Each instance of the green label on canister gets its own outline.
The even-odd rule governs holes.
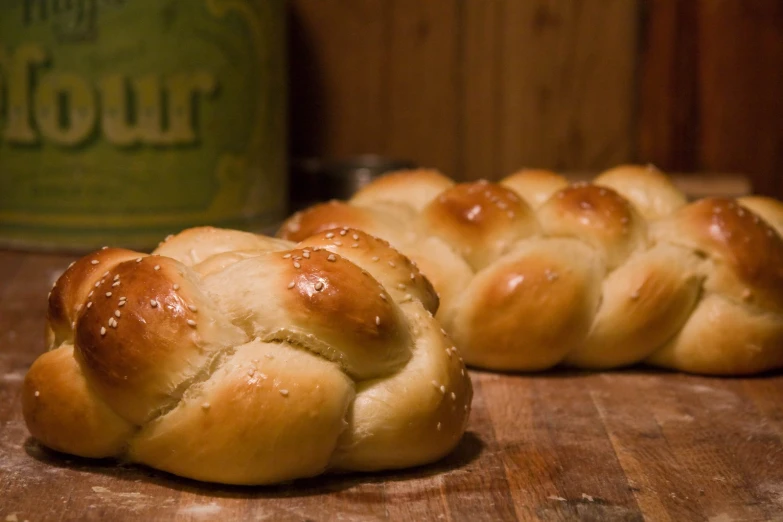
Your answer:
[[[260,228],[281,218],[286,206],[284,0],[2,0],[0,7],[0,244],[39,248],[81,250],[108,244],[148,249],[168,233],[201,224],[239,228]]]

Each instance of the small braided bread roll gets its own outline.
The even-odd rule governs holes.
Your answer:
[[[433,317],[439,302],[430,284],[408,260],[384,241],[355,230],[336,230],[297,244],[237,231],[197,228],[167,239],[152,256],[111,247],[83,257],[64,272],[49,295],[47,351],[34,362],[26,377],[22,395],[24,417],[31,434],[43,444],[57,451],[93,458],[113,457],[143,464],[192,479],[233,484],[267,484],[320,474],[328,470],[367,471],[414,466],[437,460],[455,448],[466,427],[473,390],[459,354]],[[349,251],[334,253],[326,237],[343,237],[353,245]]]
[[[592,183],[569,184],[563,177],[548,171],[520,171],[496,183],[481,181],[457,184],[434,171],[401,171],[385,176],[363,188],[348,202],[331,201],[299,212],[286,221],[277,235],[293,240],[316,233],[324,226],[352,226],[384,238],[417,262],[442,299],[438,316],[471,366],[497,370],[538,371],[560,364],[589,369],[615,368],[642,362],[688,372],[724,375],[751,374],[783,367],[783,204],[770,198],[750,197],[736,199],[709,198],[689,203],[668,177],[651,167],[621,166],[599,175]]]

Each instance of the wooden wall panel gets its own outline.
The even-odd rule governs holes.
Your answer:
[[[297,156],[339,157],[370,152],[408,158],[462,179],[497,178],[523,165],[570,169],[590,169],[630,160],[634,149],[633,110],[638,0],[296,0],[292,2],[291,46],[292,82],[292,153]]]
[[[783,3],[779,0],[648,0],[640,70],[639,160],[653,162],[666,170],[739,172],[750,176],[755,192],[783,197]]]
[[[498,29],[503,35],[500,80],[496,93],[501,97],[499,149],[501,174],[524,165],[564,169],[595,169],[628,160],[632,157],[637,15],[636,2],[627,0],[577,1],[524,1],[506,0]]]
[[[391,0],[391,16],[386,20],[389,27],[387,88],[383,102],[386,108],[385,118],[378,122],[385,132],[384,141],[377,146],[389,155],[409,158],[435,166],[454,175],[458,174],[458,134],[461,128],[460,115],[460,84],[458,76],[459,58],[458,54],[460,33],[458,12],[459,2],[450,1]]]
[[[289,21],[290,103],[291,148],[294,156],[322,155],[336,157],[376,150],[384,142],[385,132],[380,123],[387,117],[383,102],[387,87],[388,32],[387,23],[389,3],[385,0],[301,0],[291,4]]]

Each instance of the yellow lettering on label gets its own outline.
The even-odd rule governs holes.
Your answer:
[[[47,56],[43,47],[35,44],[25,44],[18,47],[15,52],[9,55],[5,49],[0,46],[0,66],[6,72],[7,90],[7,110],[8,116],[4,132],[4,137],[8,142],[24,144],[33,144],[38,142],[38,136],[31,124],[30,117],[30,99],[32,67],[46,62]]]
[[[183,144],[196,142],[197,138],[194,126],[194,116],[192,106],[198,106],[198,103],[193,104],[193,98],[200,94],[211,94],[215,90],[217,83],[214,75],[204,72],[199,72],[190,74],[180,74],[174,75],[167,79],[168,101],[168,130],[163,137],[167,144]]]
[[[102,126],[105,137],[111,143],[122,146],[134,145],[140,142],[153,145],[187,144],[196,142],[197,138],[194,123],[192,99],[200,93],[209,94],[214,91],[217,83],[214,76],[205,72],[173,75],[165,80],[167,108],[162,107],[163,100],[162,83],[158,76],[152,75],[130,80],[131,91],[128,92],[128,81],[121,75],[106,76],[101,80],[99,89],[102,103]],[[135,123],[132,123],[131,96],[136,102]],[[164,114],[168,123],[165,130],[163,119]]]
[[[107,140],[113,144],[123,146],[133,145],[139,142],[143,136],[139,125],[130,123],[131,110],[127,90],[127,82],[122,75],[116,74],[102,78],[99,85],[99,91],[102,103],[102,129]]]
[[[96,121],[96,108],[95,97],[91,87],[85,79],[73,73],[62,73],[58,74],[49,74],[43,77],[35,94],[35,110],[36,122],[42,135],[56,144],[70,146],[77,145],[86,139],[92,132]],[[62,114],[66,115],[67,121],[63,123],[60,119]]]

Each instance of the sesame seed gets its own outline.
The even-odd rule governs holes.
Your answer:
[[[359,235],[355,233],[352,236],[353,239],[358,241],[359,239]]]
[[[141,259],[143,258],[139,257],[135,259],[136,263],[139,263],[143,260]]]
[[[379,326],[380,326],[380,317],[378,316],[376,316],[375,321],[376,325]]]
[[[109,271],[108,270],[101,276],[104,278],[108,276],[109,275]]]
[[[192,320],[193,319],[188,319],[187,322],[188,325],[192,327],[195,327],[196,325],[196,321]]]
[[[637,290],[630,294],[630,299],[635,300],[639,298],[639,291]]]
[[[115,281],[112,285],[112,287],[116,287],[120,285],[122,283],[119,281]]]
[[[294,268],[298,269],[301,268],[301,264],[300,263],[295,261],[293,264]]]
[[[466,403],[464,406],[464,411],[468,411],[468,406]]]
[[[39,397],[40,396],[40,392],[39,391],[35,391],[34,394],[35,397]]]
[[[291,281],[287,286],[288,289],[293,289],[295,285],[295,282],[293,281]]]
[[[161,270],[160,269],[160,265],[156,265],[153,267],[155,271]]]
[[[270,354],[264,354],[264,357],[271,360],[274,359],[274,356]]]
[[[120,275],[118,274],[116,274],[113,279],[114,281],[118,281],[120,277]]]
[[[328,261],[332,262],[336,261],[336,258],[334,254],[330,254],[327,258]]]
[[[462,369],[461,370],[461,375],[464,376],[465,374],[464,368]]]
[[[123,301],[119,301],[118,306],[119,307],[123,307],[126,303],[126,301],[122,300]]]
[[[450,394],[453,401],[454,400],[455,402],[456,398],[456,394],[454,392],[450,392],[452,393]]]
[[[177,284],[175,284],[174,283],[173,288],[175,291],[179,289],[181,287]]]
[[[338,246],[342,246],[342,242],[338,240],[335,240],[334,243],[334,245]]]
[[[445,385],[441,385],[439,389],[439,391],[443,394],[445,394],[446,390],[446,389]]]
[[[101,281],[96,281],[96,284],[95,282],[94,287],[96,287],[96,288],[103,282]]]
[[[386,295],[382,293],[381,292],[380,296],[382,300],[386,301],[387,299]]]
[[[439,386],[439,384],[434,380],[430,382],[432,383],[432,385],[436,388],[440,387]]]
[[[287,397],[289,395],[289,391],[285,389],[283,389],[279,390],[279,392],[282,396]]]
[[[89,309],[90,307],[91,309],[92,303],[92,302],[88,302],[86,307]]]
[[[449,357],[450,359],[452,355],[451,349],[450,348],[446,348],[446,352]]]
[[[108,322],[109,326],[113,328],[117,328],[118,324],[118,323],[113,317],[111,318],[110,318]]]
[[[389,261],[388,263],[390,267],[395,268],[396,266],[396,265],[393,261]]]
[[[106,328],[105,327],[101,327],[100,331],[100,335],[103,336],[105,336],[106,332]]]
[[[357,248],[359,247],[359,243],[354,243],[350,246],[353,248]]]
[[[322,285],[324,284],[320,281],[316,283],[315,288],[318,291],[322,290],[324,285]]]
[[[95,293],[93,292],[95,291],[91,290],[88,295],[88,297],[93,297],[91,296]]]
[[[99,261],[95,259],[93,259],[92,261],[91,259],[91,264],[94,265],[100,264],[99,263]]]
[[[347,229],[342,229],[340,232],[340,236],[345,236],[347,233]]]
[[[209,402],[204,402],[201,407],[205,410],[208,410],[210,407],[211,406]]]
[[[334,237],[334,233],[330,232],[325,235],[325,237],[328,239],[332,239]]]
[[[255,372],[255,370],[254,369],[250,369],[249,371],[248,369],[247,375],[251,377],[253,377],[253,376]]]
[[[437,430],[440,431],[441,429],[441,422],[438,422],[437,425]]]
[[[407,302],[412,300],[412,295],[410,294],[406,294],[403,299],[403,302]]]
[[[71,326],[72,329],[75,329],[76,323],[76,321],[72,321]]]
[[[197,307],[195,305],[191,304],[187,307],[193,312],[197,312]]]
[[[407,287],[403,284],[401,283],[397,285],[397,288],[401,290],[403,290]]]
[[[287,259],[291,258],[292,254],[290,253],[286,253],[288,254],[283,255],[283,259]]]
[[[158,302],[154,299],[153,299],[151,300],[150,301],[150,305],[154,308],[158,306]]]
[[[118,310],[117,309],[114,313],[114,314],[117,318],[121,317],[121,312]]]
[[[106,292],[105,295],[106,297],[110,297],[112,296],[112,292],[108,291],[110,292]]]
[[[379,261],[379,257],[378,256],[374,256],[373,258],[372,256],[372,261],[375,262]]]
[[[410,273],[410,278],[411,280],[415,280],[415,275],[414,273]]]
[[[310,252],[306,251],[303,252],[303,257],[307,259],[311,258],[310,257]]]

